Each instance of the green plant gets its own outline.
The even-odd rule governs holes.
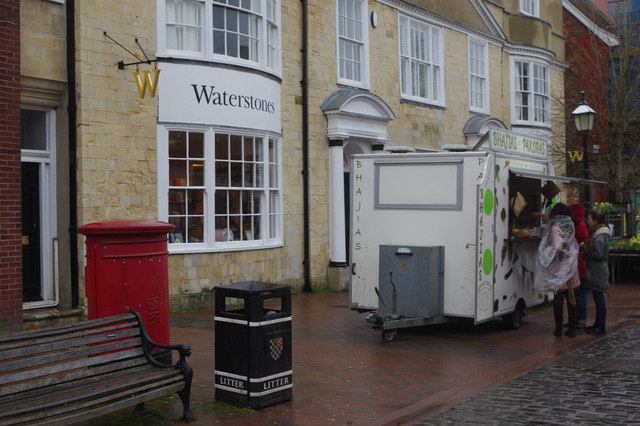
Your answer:
[[[635,236],[629,239],[611,239],[609,245],[611,250],[619,250],[636,251],[640,251],[640,236]]]
[[[603,213],[616,213],[620,212],[620,208],[619,207],[608,202],[602,202],[600,203],[595,203],[593,207],[593,208],[596,212]]]

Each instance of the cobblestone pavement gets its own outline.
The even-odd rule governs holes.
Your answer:
[[[542,424],[566,425],[585,424],[640,424],[640,333],[640,324],[635,324],[548,364],[524,374],[502,385],[478,394],[468,400],[417,424],[422,425],[454,424],[458,425],[481,424],[523,424],[527,425]]]

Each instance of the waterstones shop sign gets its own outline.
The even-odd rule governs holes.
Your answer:
[[[544,141],[509,132],[495,130],[491,130],[491,145],[495,150],[502,151],[533,157],[547,159],[547,143]]]
[[[265,130],[281,133],[280,103],[280,83],[258,74],[223,68],[206,67],[197,65],[187,65],[162,63],[163,75],[160,80],[159,101],[159,121],[164,122],[228,126]]]

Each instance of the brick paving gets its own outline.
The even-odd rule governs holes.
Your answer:
[[[380,332],[372,329],[365,321],[366,314],[348,309],[348,293],[297,294],[292,297],[293,332],[293,399],[258,410],[232,408],[215,402],[214,373],[215,356],[213,310],[171,313],[171,343],[188,343],[194,352],[188,361],[195,373],[192,394],[192,408],[198,424],[250,425],[255,424],[304,425],[493,424],[559,424],[582,423],[639,424],[637,394],[640,387],[638,377],[640,365],[633,346],[640,348],[640,284],[614,283],[608,300],[607,336],[592,337],[579,330],[577,338],[553,337],[553,316],[551,303],[530,309],[520,330],[505,330],[499,320],[475,326],[466,323],[442,325],[401,330],[392,342],[383,344]],[[90,422],[91,426],[103,424],[179,424],[181,405],[178,400],[166,398],[146,405],[155,415],[141,420],[133,418],[130,409]],[[589,300],[589,321],[594,317],[593,301]]]

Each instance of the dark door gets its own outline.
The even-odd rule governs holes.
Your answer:
[[[28,163],[22,162],[22,228],[23,282],[23,302],[42,301],[41,281],[40,236],[40,189],[39,185],[40,179],[40,168],[38,163]]]

